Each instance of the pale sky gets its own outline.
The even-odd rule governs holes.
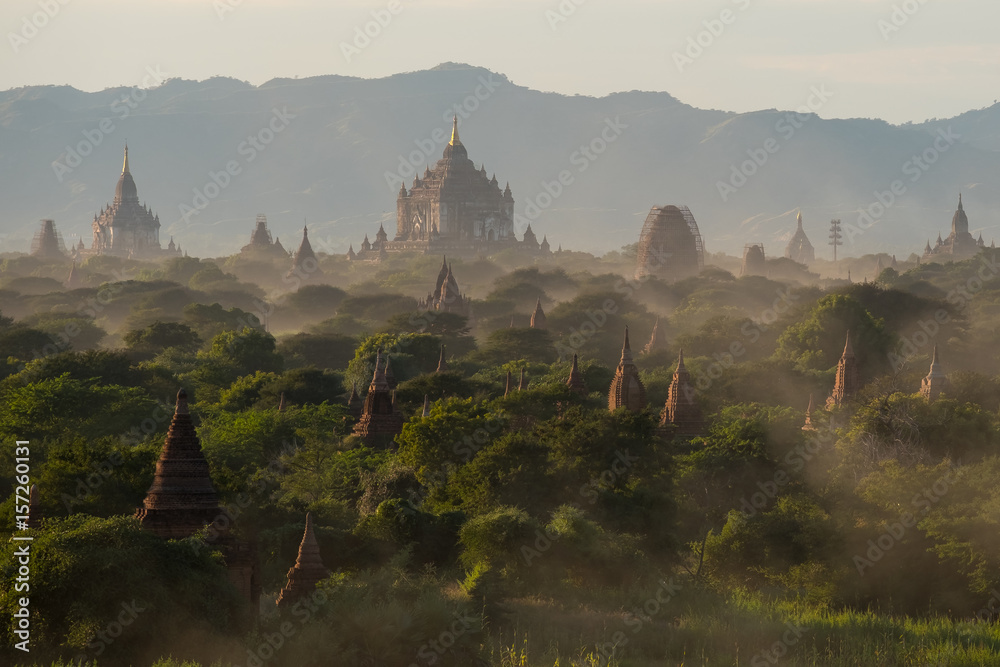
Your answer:
[[[516,84],[544,91],[597,96],[634,89],[664,91],[693,106],[738,111],[799,108],[808,100],[810,87],[824,84],[834,97],[816,111],[825,118],[876,117],[895,123],[947,117],[995,103],[1000,76],[1000,1],[984,0],[397,0],[321,2],[317,0],[4,0],[0,5],[0,90],[27,85],[67,84],[86,90],[141,85],[147,66],[173,77],[203,79],[220,74],[259,84],[271,78],[336,74],[370,78],[429,68],[446,61],[467,63],[504,73]],[[368,45],[346,58],[342,45],[355,41],[355,31],[373,20],[372,11],[390,18]],[[691,42],[701,40],[702,52],[684,53]],[[678,57],[696,56],[678,66]]]

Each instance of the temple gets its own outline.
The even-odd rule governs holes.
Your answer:
[[[386,373],[382,361],[382,353],[380,349],[377,354],[373,378],[366,396],[360,417],[353,430],[353,434],[359,437],[367,444],[388,444],[395,436],[401,432],[404,421],[403,415],[396,409],[395,399],[386,377]]]
[[[126,145],[122,171],[116,187],[114,200],[95,215],[92,225],[93,231],[93,241],[90,253],[142,258],[152,258],[162,256],[177,256],[181,254],[179,248],[162,250],[159,239],[160,221],[146,205],[139,202],[136,184],[130,171],[128,149]]]
[[[324,566],[320,554],[319,546],[314,533],[311,513],[307,513],[305,527],[295,564],[287,573],[287,584],[281,591],[276,602],[278,607],[290,607],[296,602],[311,594],[318,583],[329,576],[329,572]]]
[[[643,349],[643,354],[649,354],[665,347],[659,328],[660,319],[657,317],[648,342]]]
[[[671,424],[675,427],[673,434],[683,436],[695,436],[703,433],[705,424],[700,407],[695,399],[695,389],[690,380],[690,375],[684,363],[683,350],[680,350],[676,369],[671,383],[668,389],[668,396],[661,417],[660,426]]]
[[[446,251],[462,254],[475,254],[488,248],[521,247],[538,252],[547,252],[531,233],[523,243],[517,241],[514,230],[514,199],[508,182],[502,190],[495,175],[489,176],[483,164],[476,168],[459,136],[457,117],[454,117],[451,137],[436,165],[426,167],[422,175],[415,176],[409,191],[402,181],[397,196],[396,219],[396,234],[392,240],[384,239],[371,244],[366,238],[359,253],[349,253],[348,257],[359,260],[377,261],[388,253],[412,250],[427,253]]]
[[[63,260],[67,258],[65,246],[61,235],[56,229],[54,221],[50,219],[41,220],[41,225],[39,230],[34,236],[32,241],[30,254],[35,257],[47,260],[52,259]]]
[[[638,370],[634,363],[630,347],[628,330],[626,326],[621,359],[616,370],[609,392],[608,404],[610,412],[623,407],[633,412],[638,412],[646,407],[646,390],[639,376]]]
[[[804,264],[809,264],[815,260],[815,250],[804,232],[801,211],[797,215],[797,227],[795,232],[786,247],[784,256],[797,262]]]
[[[256,224],[251,236],[250,243],[241,248],[241,254],[245,256],[265,258],[267,257],[283,259],[288,258],[288,253],[277,238],[273,240],[267,225],[267,219],[265,215],[259,214],[256,219]]]
[[[566,383],[570,390],[581,395],[585,396],[588,394],[586,385],[582,374],[578,368],[578,355],[574,354],[569,376]]]
[[[848,331],[844,350],[838,364],[834,389],[825,406],[829,409],[835,406],[840,406],[847,402],[861,387],[861,383],[857,359],[856,359],[850,337],[850,332]]]
[[[933,349],[933,355],[928,375],[923,378],[921,382],[920,395],[930,401],[936,400],[948,383],[947,376],[944,372],[938,359],[938,352],[936,344]]]
[[[741,267],[740,276],[748,276],[752,275],[765,276],[767,271],[763,244],[747,244],[745,247]]]
[[[976,255],[985,245],[981,235],[978,240],[974,239],[969,230],[969,222],[963,206],[962,197],[960,193],[957,208],[952,218],[950,235],[944,240],[939,234],[933,249],[928,241],[923,254],[922,261],[940,261],[958,259],[965,259]]]
[[[688,208],[670,205],[662,207],[653,206],[646,219],[640,234],[638,249],[636,278],[652,275],[669,280],[677,280],[698,274],[704,266],[704,250],[703,241],[696,221]]]
[[[446,346],[442,343],[441,350],[438,365],[435,372],[440,373],[446,372],[449,370],[448,365],[446,358]]]
[[[211,526],[209,542],[221,549],[231,581],[249,603],[255,604],[260,595],[259,575],[254,548],[238,541],[230,535],[230,518],[221,507],[210,476],[208,463],[204,456],[188,409],[187,394],[182,388],[177,395],[176,408],[156,468],[153,482],[140,508],[134,513],[144,528],[164,539],[183,539],[199,533],[207,526]]]
[[[437,277],[434,289],[425,299],[419,302],[419,306],[423,309],[460,314],[466,316],[470,316],[470,299],[461,294],[451,266],[444,257],[442,266]]]
[[[540,301],[539,297],[530,318],[530,328],[541,329],[546,329],[546,316],[543,310]]]
[[[313,250],[308,237],[308,231],[307,226],[304,226],[302,240],[298,249],[294,254],[292,260],[292,265],[287,275],[289,277],[295,276],[305,280],[314,277],[323,275],[319,268],[318,260]]]
[[[815,411],[814,395],[810,392],[809,401],[805,414],[804,424],[800,429],[804,431],[814,431],[816,428],[813,422],[813,414]]]

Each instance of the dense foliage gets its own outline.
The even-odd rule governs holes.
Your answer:
[[[10,623],[0,624],[2,664],[194,665],[476,665],[831,664],[995,664],[1000,658],[1000,513],[1000,360],[994,354],[1000,289],[988,280],[969,290],[982,261],[901,267],[862,285],[778,267],[811,283],[735,276],[714,266],[684,281],[635,280],[619,252],[601,259],[575,253],[513,258],[508,255],[453,264],[474,316],[420,311],[440,258],[395,256],[375,265],[322,257],[323,282],[288,291],[282,262],[177,258],[158,265],[95,256],[77,268],[85,287],[61,290],[62,264],[6,258],[0,273],[0,432],[6,445],[0,464],[0,529],[14,531],[16,473],[12,442],[30,441],[31,479],[39,488],[44,524],[31,532],[32,655],[17,653]],[[146,496],[180,386],[185,387],[216,490],[232,513],[238,538],[256,545],[262,575],[262,613],[247,608],[225,576],[223,560],[200,536],[166,542],[142,530],[132,515]],[[354,419],[345,403],[353,387],[365,394],[379,349],[389,358],[405,426],[389,447],[368,446],[352,434]],[[328,578],[296,609],[279,613],[274,602],[296,557],[306,512],[312,512]],[[681,348],[708,426],[698,437],[671,437],[659,417]],[[607,398],[626,324],[650,404],[644,412],[608,411]],[[849,330],[865,387],[847,406],[822,411]],[[16,541],[0,548],[0,613],[9,618],[18,607]],[[951,381],[933,403],[916,393],[936,344]],[[589,393],[576,394],[565,385],[574,353]],[[537,300],[547,311],[547,329],[526,326]],[[528,387],[504,394],[508,372],[516,383],[523,370]],[[810,393],[815,400],[811,431],[802,429]],[[643,349],[658,320],[658,343]],[[449,371],[436,374],[443,347]]]

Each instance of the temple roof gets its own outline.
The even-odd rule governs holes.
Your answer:
[[[129,201],[138,203],[137,188],[129,169],[128,148],[126,144],[124,151],[124,156],[122,173],[117,184],[115,194],[115,203]]]

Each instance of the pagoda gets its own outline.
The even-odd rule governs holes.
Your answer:
[[[588,393],[584,378],[578,368],[578,355],[574,354],[569,376],[566,383],[569,389],[581,395],[586,396]]]
[[[540,301],[539,297],[536,302],[536,305],[531,315],[530,322],[530,328],[542,329],[546,329],[546,316],[543,310]]]
[[[210,476],[208,463],[205,458],[189,412],[186,391],[182,388],[177,395],[175,411],[155,471],[154,480],[145,497],[142,508],[137,509],[135,516],[144,528],[164,539],[183,539],[199,533],[209,525],[209,542],[221,549],[230,579],[251,605],[255,604],[260,592],[259,577],[254,546],[236,540],[230,533],[230,516],[221,507]]]
[[[305,527],[295,564],[287,573],[287,584],[281,591],[276,602],[277,606],[283,608],[292,606],[296,602],[312,593],[318,583],[329,576],[329,571],[325,568],[320,555],[319,546],[314,533],[311,513],[307,513]]]
[[[140,204],[134,179],[130,171],[128,149],[126,144],[121,175],[117,183],[113,202],[102,209],[100,214],[95,214],[92,225],[93,231],[93,242],[91,250],[96,253],[138,258],[171,255],[179,256],[182,252],[176,247],[172,252],[163,250],[160,245],[159,237],[160,223],[159,218],[144,203]]]
[[[696,392],[690,380],[690,375],[684,363],[683,350],[680,350],[676,369],[671,383],[668,389],[668,395],[661,419],[660,426],[675,425],[674,434],[684,436],[695,436],[703,433],[705,426],[700,407],[695,399]]]
[[[936,344],[933,349],[933,355],[928,375],[923,378],[921,382],[920,394],[930,402],[936,400],[948,383],[947,376],[944,372],[938,359],[938,350]]]
[[[815,250],[804,232],[801,211],[797,215],[797,228],[786,247],[785,252],[785,257],[797,262],[804,264],[809,264],[815,260]]]
[[[826,404],[828,409],[836,406],[840,406],[847,402],[861,387],[861,383],[858,364],[852,345],[849,331],[848,331],[844,350],[838,364],[834,389]]]
[[[368,444],[383,444],[401,432],[404,421],[402,414],[396,409],[393,393],[386,378],[385,369],[382,363],[382,352],[380,349],[377,354],[374,373],[363,407],[361,415],[353,430],[353,434],[359,437]]]
[[[646,390],[640,379],[638,370],[634,363],[630,347],[628,330],[626,326],[621,358],[616,370],[609,392],[608,404],[611,411],[624,407],[633,412],[640,412],[646,405]]]

